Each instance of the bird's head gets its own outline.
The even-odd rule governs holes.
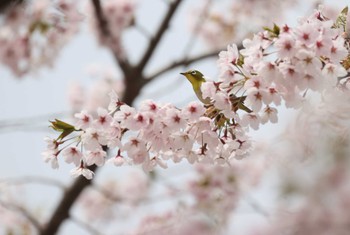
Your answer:
[[[204,82],[206,81],[203,74],[197,70],[189,70],[189,71],[181,73],[180,74],[184,75],[191,83],[194,86],[200,86],[202,82]]]

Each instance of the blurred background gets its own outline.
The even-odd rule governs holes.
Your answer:
[[[116,33],[117,48],[110,48],[100,40],[93,7],[90,1],[68,1],[26,1],[19,12],[18,20],[27,21],[57,13],[56,4],[66,3],[74,13],[69,17],[62,15],[63,27],[75,27],[71,32],[57,33],[48,39],[39,33],[32,35],[34,43],[28,46],[33,48],[32,57],[18,63],[15,68],[3,48],[12,46],[1,42],[0,51],[2,59],[0,66],[0,141],[1,153],[0,176],[0,234],[38,234],[23,214],[27,212],[43,224],[48,220],[62,197],[65,187],[69,187],[74,180],[69,173],[73,166],[60,162],[60,168],[54,170],[43,161],[41,153],[47,148],[43,137],[57,135],[49,127],[49,120],[56,118],[71,122],[73,115],[83,109],[95,112],[99,106],[108,106],[108,94],[112,88],[122,96],[125,88],[122,71],[115,61],[114,53],[123,50],[131,64],[137,63],[149,44],[150,38],[154,35],[173,1],[167,0],[138,0],[132,1],[112,0],[100,1],[107,20],[112,21],[114,12],[107,10],[129,5],[131,13],[125,13],[128,22]],[[189,85],[179,73],[190,69],[197,69],[213,80],[218,76],[215,53],[225,49],[228,44],[237,43],[261,30],[263,26],[285,23],[292,26],[297,25],[298,17],[310,15],[320,2],[328,7],[327,11],[334,16],[346,5],[346,1],[249,0],[245,1],[207,0],[183,0],[171,20],[168,28],[159,42],[145,69],[145,75],[154,79],[143,87],[132,104],[137,108],[142,100],[151,99],[160,102],[171,102],[179,108],[196,99]],[[134,166],[116,167],[107,163],[96,175],[92,187],[86,188],[70,210],[70,217],[60,227],[58,234],[150,234],[137,229],[145,224],[157,224],[161,219],[152,216],[162,215],[163,220],[174,221],[174,213],[190,218],[186,208],[196,200],[189,188],[203,179],[203,169],[197,169],[185,161],[178,164],[170,164],[168,169],[156,169],[154,173],[145,173],[141,168]],[[227,215],[225,225],[220,232],[204,227],[201,234],[249,234],[256,227],[265,226],[271,222],[268,215],[278,207],[275,200],[280,190],[276,171],[261,174],[260,170],[270,164],[271,159],[282,145],[277,144],[297,115],[297,111],[280,107],[279,124],[265,124],[258,132],[250,133],[257,147],[253,152],[254,158],[243,170],[242,178],[249,178],[250,190],[242,189],[242,197]],[[0,41],[8,39],[16,26],[9,23],[9,12],[15,7],[11,6],[1,12]],[[158,75],[159,71],[177,61],[211,53],[205,59],[183,64]],[[155,229],[152,234],[163,234]],[[196,215],[200,222],[203,215]],[[210,227],[213,221],[205,225]],[[254,182],[259,177],[259,184]]]

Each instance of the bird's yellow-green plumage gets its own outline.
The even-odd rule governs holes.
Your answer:
[[[211,102],[211,100],[208,96],[205,100],[203,97],[201,87],[206,81],[203,74],[200,72],[196,70],[191,70],[180,74],[185,76],[189,81],[192,85],[194,91],[196,95],[201,102],[205,104],[206,109],[206,116],[214,120],[216,125],[220,128],[224,126],[225,124],[226,123],[231,121],[223,115]],[[249,113],[253,111],[248,108],[248,107],[244,105],[245,96],[239,97],[233,94],[230,95],[230,100],[232,104],[231,110],[236,112],[239,109],[243,110]]]
[[[209,98],[203,99],[201,88],[202,84],[206,81],[203,74],[200,72],[196,70],[192,70],[182,73],[181,74],[185,76],[189,81],[192,85],[194,91],[199,100],[205,104],[210,104],[210,100]]]
[[[180,74],[185,76],[189,81],[192,85],[194,91],[199,100],[203,103],[207,105],[211,105],[211,100],[208,96],[206,99],[203,99],[202,91],[201,88],[202,84],[206,82],[204,75],[200,72],[196,70],[191,70]],[[245,96],[239,97],[233,94],[230,94],[230,99],[232,103],[232,110],[234,111],[238,111],[236,110],[240,109],[246,112],[250,113],[253,111],[244,105]]]

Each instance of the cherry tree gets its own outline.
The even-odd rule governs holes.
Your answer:
[[[310,4],[307,15],[290,23],[283,23],[283,16],[292,12],[298,1],[204,1],[199,5],[188,6],[186,14],[190,22],[186,32],[188,40],[179,59],[168,58],[166,49],[162,55],[165,65],[152,66],[152,61],[172,27],[174,19],[186,2],[181,0],[164,1],[164,15],[155,29],[145,28],[136,11],[147,1],[105,1],[93,0],[89,2],[60,0],[17,2],[4,7],[0,32],[0,61],[18,78],[23,78],[29,74],[38,74],[48,67],[54,67],[61,53],[86,25],[101,47],[110,51],[118,69],[117,75],[103,67],[89,66],[89,75],[99,78],[89,91],[76,82],[69,88],[69,98],[73,112],[62,118],[51,119],[50,127],[56,132],[45,138],[46,148],[42,153],[43,159],[53,170],[67,164],[74,181],[69,187],[54,179],[41,178],[4,179],[4,197],[0,201],[0,212],[4,220],[4,233],[55,234],[62,230],[65,221],[71,221],[93,234],[228,234],[244,200],[265,222],[244,230],[250,234],[348,234],[348,171],[347,148],[349,127],[347,112],[349,95],[350,45],[348,7],[338,9]],[[173,71],[185,71],[209,57],[216,74],[206,79],[199,89],[204,102],[196,100],[180,105],[176,102],[165,102],[149,99],[136,102],[142,91]],[[25,184],[30,182],[54,185],[64,191],[59,202],[47,216],[36,215],[15,199],[12,184]],[[280,111],[286,108],[299,109],[299,115],[275,141],[263,144],[254,139],[254,134],[270,123],[275,124],[279,121]],[[147,42],[136,58],[127,49],[127,33],[135,29],[137,37],[145,37]],[[173,182],[157,172],[170,171],[178,165],[190,167],[190,177]],[[276,200],[272,205],[263,205],[250,196],[264,186],[273,191],[267,196]],[[128,167],[133,174],[126,173],[114,180],[106,177],[99,183],[94,182],[109,164],[117,173]],[[164,197],[176,209],[160,210]],[[130,218],[126,224],[112,225],[126,217]],[[196,55],[191,51],[198,43],[201,48]],[[195,77],[199,71],[190,69],[190,73]],[[271,181],[280,187],[265,186]],[[178,93],[183,94],[184,87]]]

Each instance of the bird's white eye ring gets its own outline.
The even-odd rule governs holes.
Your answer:
[[[191,73],[192,75],[196,75],[196,71],[192,71]]]

